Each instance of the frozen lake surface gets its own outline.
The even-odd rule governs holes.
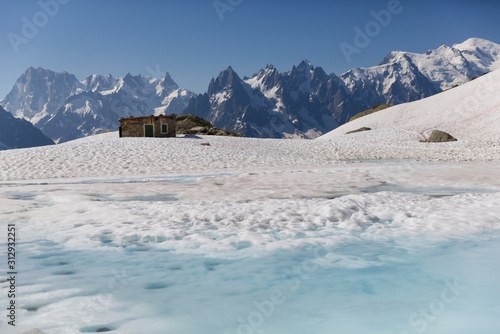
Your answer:
[[[384,333],[498,333],[500,329],[499,253],[500,249],[500,188],[497,168],[486,164],[452,164],[391,160],[385,161],[350,161],[337,167],[257,172],[142,177],[7,181],[0,186],[1,224],[15,223],[18,231],[18,325],[14,332],[2,322],[1,333],[15,333],[35,327],[50,333],[87,333],[108,331],[112,333]],[[2,281],[1,286],[4,290],[9,283]]]
[[[487,236],[479,234],[469,240],[441,242],[431,245],[407,248],[388,241],[355,240],[336,246],[318,244],[267,252],[253,252],[249,244],[234,244],[235,251],[210,256],[188,253],[178,253],[174,250],[136,244],[133,239],[129,244],[115,245],[103,236],[103,246],[88,250],[70,250],[54,242],[43,240],[21,244],[24,253],[20,260],[23,281],[20,287],[22,310],[18,321],[28,327],[42,327],[50,333],[66,333],[95,332],[100,328],[108,328],[117,333],[320,333],[421,333],[497,333],[500,328],[498,322],[500,290],[497,285],[499,272],[497,257],[500,248],[496,234]]]

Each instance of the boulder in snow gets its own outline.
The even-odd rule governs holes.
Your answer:
[[[346,135],[349,134],[358,132],[369,131],[372,129],[368,127],[361,127],[361,128],[347,132],[346,131]]]
[[[456,141],[458,140],[446,132],[439,130],[434,130],[428,139],[421,142],[445,142]]]

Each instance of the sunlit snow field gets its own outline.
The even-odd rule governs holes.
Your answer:
[[[499,169],[483,163],[443,163],[406,160],[340,161],[336,166],[272,171],[61,179],[3,181],[0,186],[1,224],[15,223],[18,230],[18,325],[14,331],[2,322],[1,333],[15,333],[35,327],[50,333],[87,333],[109,331],[113,333],[476,333],[498,333],[500,329],[500,263],[497,258],[500,253],[500,177]]]

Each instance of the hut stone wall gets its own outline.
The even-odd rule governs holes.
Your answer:
[[[162,116],[153,116],[122,118],[120,118],[120,137],[176,137],[176,115]]]

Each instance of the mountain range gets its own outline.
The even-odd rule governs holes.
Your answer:
[[[444,45],[435,50],[429,50],[424,54],[396,51],[386,56],[378,66],[353,69],[339,76],[325,73],[321,67],[315,67],[305,60],[288,72],[280,73],[272,66],[268,66],[249,78],[240,79],[231,67],[220,73],[218,77],[210,82],[207,93],[193,97],[185,111],[206,119],[216,126],[230,129],[248,136],[283,138],[314,138],[347,122],[352,116],[375,105],[386,103],[397,104],[418,100],[467,82],[473,77],[477,77],[500,67],[500,45],[482,39],[473,38],[452,47]]]
[[[498,146],[500,127],[500,78],[500,69],[478,78],[469,83],[460,86],[421,100],[380,109],[352,120],[319,138],[324,139],[345,138],[343,139],[370,142],[398,142],[424,140],[429,139],[436,130],[443,131],[462,143],[468,141],[483,142],[486,147],[491,143],[492,147]],[[425,149],[425,145],[419,145]],[[486,157],[491,160],[492,156]]]
[[[123,77],[115,78],[110,75],[91,75],[81,82],[73,75],[66,72],[58,73],[41,68],[30,67],[23,73],[7,96],[0,103],[7,110],[17,117],[26,119],[32,123],[50,138],[59,143],[98,133],[104,130],[117,129],[118,118],[122,117],[168,113],[181,114],[193,93],[178,87],[167,72],[164,78],[146,78],[140,75],[136,76],[129,74]]]
[[[207,120],[217,127],[239,132],[245,136],[279,138],[315,138],[345,123],[354,115],[377,104],[388,103],[397,104],[418,100],[441,92],[500,67],[500,45],[483,39],[473,38],[451,47],[444,45],[423,54],[395,51],[388,54],[378,66],[353,69],[339,76],[327,73],[320,67],[316,67],[306,60],[286,72],[280,72],[272,65],[266,66],[251,77],[240,77],[230,66],[209,82],[207,93],[195,94],[187,89],[179,88],[167,72],[163,79],[127,75],[117,79],[109,75],[92,75],[81,81],[67,72],[58,73],[40,68],[28,68],[17,81],[12,90],[0,103],[9,112],[32,123],[55,142],[62,142],[94,134],[104,130],[115,130],[118,125],[117,119],[122,116],[160,114],[184,114],[191,113]]]

